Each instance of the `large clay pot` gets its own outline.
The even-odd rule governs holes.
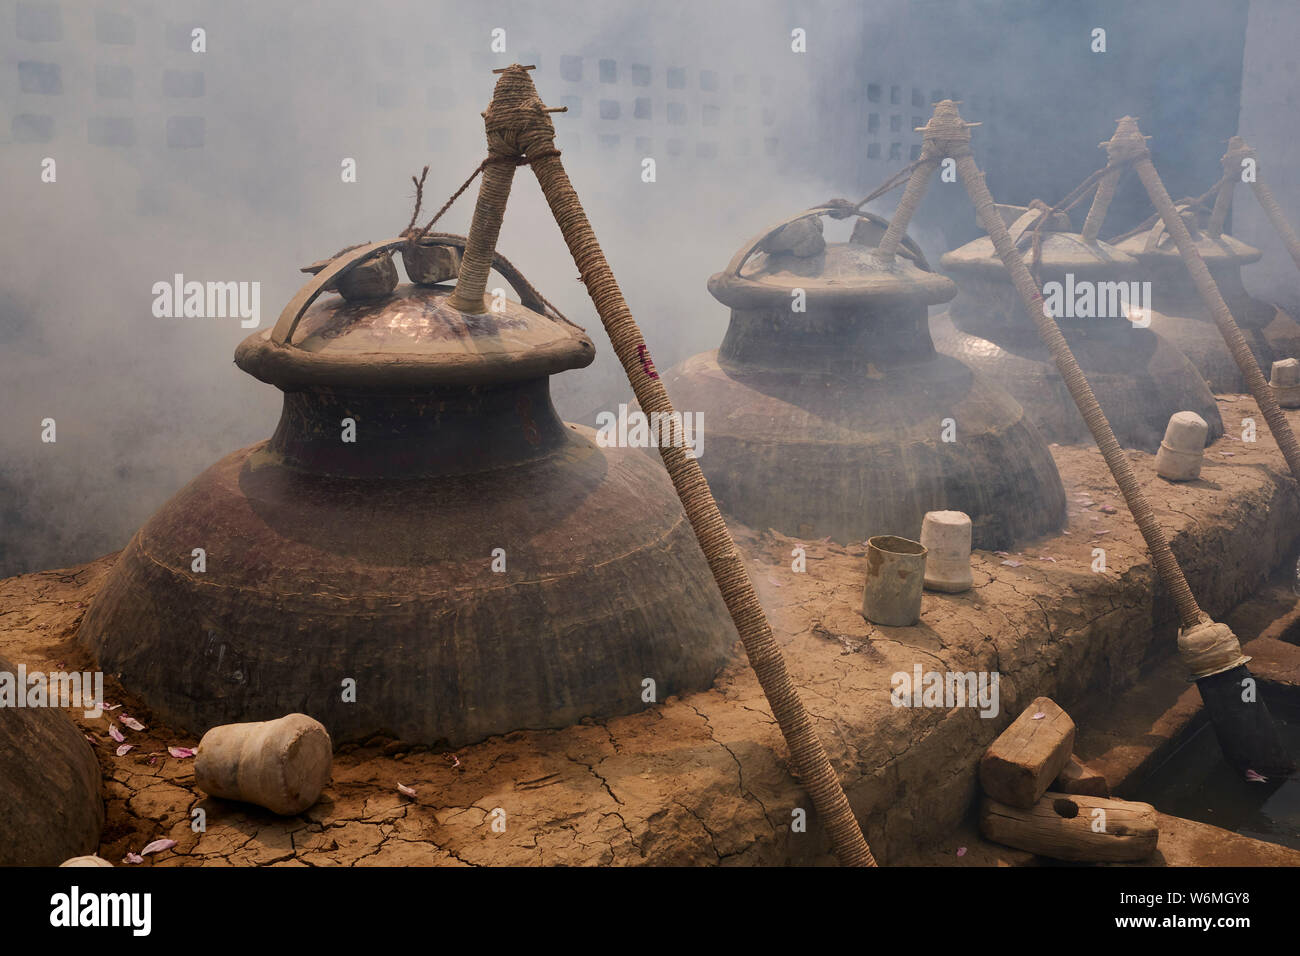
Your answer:
[[[94,752],[73,721],[58,708],[0,706],[0,866],[57,866],[69,858],[95,852],[104,822],[100,768]],[[27,693],[17,682],[18,668],[0,656],[0,673],[11,675],[17,689]]]
[[[962,363],[935,352],[927,329],[927,305],[948,300],[956,291],[951,281],[932,272],[918,249],[909,242],[898,259],[885,264],[874,253],[886,223],[869,214],[859,217],[851,241],[827,244],[821,239],[821,207],[796,216],[754,238],[708,286],[712,294],[731,309],[730,324],[720,350],[695,356],[664,375],[679,410],[702,413],[707,442],[700,463],[722,508],[744,523],[802,537],[828,537],[844,542],[891,534],[915,539],[926,511],[959,510],[971,515],[976,547],[998,548],[1057,529],[1064,520],[1064,493],[1050,451],[1019,405],[999,386]]]
[[[583,331],[551,314],[524,282],[526,306],[507,301],[501,313],[467,314],[449,306],[450,287],[402,285],[383,299],[349,302],[334,297],[306,308],[340,270],[400,245],[396,240],[356,249],[319,273],[286,309],[275,329],[252,334],[235,352],[239,367],[285,392],[281,420],[271,440],[231,453],[182,489],[133,537],[83,621],[80,637],[169,723],[197,734],[216,724],[273,719],[297,711],[322,721],[336,742],[386,732],[407,740],[458,745],[521,728],[553,727],[646,708],[645,679],[655,681],[655,700],[709,686],[736,634],[662,465],[639,449],[598,448],[589,432],[561,422],[550,401],[548,376],[591,363],[595,349]],[[193,549],[206,549],[206,571],[194,571]],[[343,440],[347,421],[355,424],[355,442]]]
[[[1214,393],[1241,393],[1247,391],[1246,383],[1211,315],[1200,296],[1172,238],[1158,219],[1153,227],[1119,242],[1116,246],[1139,261],[1144,276],[1152,282],[1154,300],[1151,327],[1174,342],[1200,370]],[[1184,210],[1183,218],[1199,252],[1265,376],[1276,359],[1300,356],[1300,323],[1276,306],[1255,299],[1244,289],[1241,268],[1262,258],[1261,251],[1227,234],[1212,238],[1204,229],[1204,219]]]
[[[1212,440],[1222,434],[1222,421],[1213,395],[1194,364],[1171,342],[1152,328],[1140,327],[1147,318],[1117,313],[1114,285],[1142,279],[1135,259],[1102,242],[1086,242],[1080,235],[1066,231],[1068,221],[1055,220],[1042,234],[1039,276],[1045,288],[1058,282],[1063,300],[1081,301],[1072,291],[1088,283],[1100,289],[1106,315],[1054,315],[1121,445],[1156,452],[1170,415],[1183,410],[1195,411],[1210,424]],[[959,291],[945,315],[932,321],[937,349],[966,363],[1003,385],[1020,403],[1048,440],[1067,444],[1093,440],[989,238],[984,236],[942,256],[941,265],[957,279]],[[1028,226],[1039,215],[1022,207],[1002,206],[1027,263],[1030,259]]]

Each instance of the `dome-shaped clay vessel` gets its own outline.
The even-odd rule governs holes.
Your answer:
[[[1156,452],[1170,415],[1183,410],[1195,411],[1210,424],[1210,441],[1222,434],[1222,421],[1213,395],[1196,367],[1174,344],[1153,329],[1139,326],[1147,318],[1134,312],[1132,322],[1115,288],[1142,280],[1136,260],[1103,242],[1087,242],[1079,234],[1066,231],[1068,220],[1058,219],[1041,233],[1040,278],[1045,289],[1058,283],[1060,293],[1044,302],[1063,307],[1054,316],[1121,445]],[[937,350],[964,362],[998,382],[1017,399],[1048,441],[1064,443],[1092,442],[1091,435],[988,237],[982,237],[944,255],[940,263],[957,281],[959,291],[945,314],[931,321]],[[1031,259],[1028,228],[1039,214],[1021,207],[999,206],[1028,264]],[[1065,302],[1082,306],[1093,315],[1064,315]],[[1083,290],[1090,285],[1094,291],[1091,309]]]
[[[66,859],[93,852],[98,847],[104,820],[100,768],[94,752],[74,722],[56,706],[17,706],[17,697],[9,698],[9,693],[27,695],[31,676],[0,656],[0,673],[8,686],[0,712],[0,866],[58,866]]]
[[[859,217],[850,242],[824,243],[819,208],[795,216],[745,245],[726,270],[711,277],[708,290],[731,310],[730,326],[719,350],[695,356],[664,376],[678,410],[702,413],[706,441],[700,463],[722,508],[746,524],[802,537],[829,537],[845,543],[883,534],[916,538],[926,511],[959,510],[971,515],[975,547],[998,548],[1057,529],[1064,519],[1064,493],[1050,451],[1019,405],[995,383],[957,360],[935,353],[927,327],[927,306],[953,297],[953,282],[932,272],[918,249],[909,242],[893,262],[885,263],[874,253],[886,223],[873,215]]]
[[[1215,323],[1198,292],[1172,238],[1158,219],[1154,226],[1117,243],[1117,247],[1139,261],[1144,278],[1151,279],[1153,292],[1152,328],[1175,343],[1197,367],[1215,393],[1241,393],[1247,391],[1246,383]],[[1199,252],[1265,376],[1274,360],[1300,356],[1300,323],[1280,308],[1251,297],[1243,285],[1242,266],[1259,261],[1262,252],[1226,233],[1214,238],[1204,231],[1204,218],[1185,211],[1183,218]]]
[[[410,741],[458,745],[521,728],[551,727],[643,709],[644,680],[653,679],[656,699],[709,686],[736,634],[663,467],[643,450],[598,448],[592,434],[561,422],[550,401],[548,376],[591,363],[595,348],[582,330],[554,316],[501,260],[496,265],[524,294],[527,307],[508,302],[502,313],[468,314],[449,306],[450,287],[403,285],[382,298],[353,302],[334,297],[303,310],[339,272],[401,244],[395,240],[356,249],[320,272],[286,309],[274,331],[255,332],[235,352],[239,367],[285,392],[282,416],[272,439],[232,453],[184,487],[132,538],[85,618],[79,636],[171,725],[199,734],[211,726],[305,713],[324,723],[335,742],[382,732]],[[206,570],[195,571],[195,548],[205,549]]]

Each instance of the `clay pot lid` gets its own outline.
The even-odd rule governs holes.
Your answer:
[[[340,273],[384,249],[402,245],[400,238],[361,247],[341,257],[352,260],[320,271],[289,303],[275,328],[253,333],[238,346],[234,360],[239,367],[260,380],[286,389],[320,386],[409,389],[437,386],[487,385],[531,379],[589,365],[596,357],[593,343],[580,328],[552,314],[528,284],[516,284],[527,305],[505,300],[501,312],[467,313],[449,305],[453,286],[402,284],[382,298],[350,302],[338,296],[313,301]]]
[[[888,222],[871,213],[861,213],[849,242],[826,243],[822,237],[821,216],[833,212],[831,207],[814,207],[777,224],[747,243],[723,272],[713,274],[708,283],[709,292],[724,305],[739,309],[780,306],[788,309],[794,289],[803,289],[808,304],[849,305],[864,303],[876,298],[903,299],[925,304],[947,302],[957,294],[954,282],[931,271],[920,248],[908,238],[894,259],[887,262],[874,253]]]
[[[1049,272],[1072,273],[1076,275],[1112,274],[1117,270],[1131,270],[1137,267],[1137,260],[1117,247],[1100,241],[1086,242],[1080,234],[1071,231],[1069,217],[1059,213],[1041,232],[1040,269]],[[983,236],[946,253],[939,260],[945,270],[1008,280],[1009,275],[990,238]],[[1008,230],[1027,266],[1032,254],[1032,229],[1041,213],[1027,207],[1000,205],[996,208],[1008,225]]]
[[[1228,234],[1212,237],[1203,228],[1203,219],[1184,207],[1180,207],[1184,224],[1189,228],[1196,249],[1210,266],[1236,264],[1243,265],[1255,262],[1263,258],[1260,250]],[[1181,259],[1178,247],[1160,219],[1153,227],[1135,234],[1116,244],[1118,248],[1142,262],[1163,263]]]

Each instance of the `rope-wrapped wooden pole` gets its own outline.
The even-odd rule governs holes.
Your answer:
[[[486,311],[484,293],[516,167],[513,162],[493,161],[484,164],[479,192],[455,289],[449,303],[462,312],[480,314]],[[492,155],[491,159],[505,158]]]
[[[661,445],[659,451],[788,747],[795,770],[825,826],[841,864],[875,866],[875,862],[845,794],[797,692],[746,569],[696,460],[682,447]],[[486,114],[489,149],[493,155],[527,157],[642,409],[647,415],[662,414],[670,421],[675,413],[662,383],[644,364],[645,342],[600,247],[554,144],[554,128],[524,67],[516,65],[504,70]]]
[[[1275,230],[1283,240],[1296,266],[1300,269],[1300,239],[1290,224],[1268,185],[1263,181],[1256,153],[1241,136],[1232,136],[1229,141],[1227,152],[1223,158],[1225,174],[1230,174],[1234,180],[1240,178],[1242,171],[1242,160],[1249,159],[1254,161],[1254,179],[1249,183],[1258,202]]]
[[[1227,174],[1229,155],[1225,154],[1222,161],[1226,174],[1215,188],[1215,198],[1207,226],[1206,232],[1212,238],[1217,240],[1221,237],[1226,223],[1226,219],[1232,204],[1236,176]]]
[[[1123,171],[1122,167],[1117,166],[1108,169],[1099,182],[1083,226],[1081,235],[1085,242],[1092,243],[1096,241],[1102,224],[1116,192],[1118,183]]]
[[[1055,319],[1046,312],[1042,296],[1008,232],[969,147],[970,136],[957,115],[946,120],[944,152],[956,160],[957,171],[974,206],[979,225],[988,233],[1027,311],[1098,446],[1144,538],[1160,580],[1173,599],[1180,621],[1179,652],[1201,691],[1226,758],[1239,769],[1253,769],[1260,772],[1289,772],[1294,766],[1262,701],[1248,705],[1240,700],[1240,681],[1249,677],[1238,640],[1227,626],[1213,621],[1199,607],[1183,573],[1123,451]]]
[[[945,101],[936,105],[934,114],[927,126],[916,130],[924,133],[921,156],[908,179],[902,196],[875,251],[875,255],[884,262],[893,261],[909,227],[911,221],[923,200],[932,174],[945,155],[942,148],[947,130],[956,112],[955,103],[949,111],[944,105],[953,101]],[[978,124],[963,124],[962,130]]]
[[[1300,446],[1265,377],[1213,279],[1174,203],[1165,188],[1147,150],[1145,140],[1132,117],[1124,117],[1110,142],[1132,161],[1148,195],[1178,248],[1194,284],[1220,331],[1294,477],[1300,481]]]

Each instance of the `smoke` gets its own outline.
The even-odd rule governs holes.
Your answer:
[[[0,84],[9,135],[1,140],[0,371],[6,403],[0,435],[0,575],[75,563],[119,547],[169,497],[220,456],[271,435],[281,396],[232,365],[233,348],[249,333],[236,318],[157,318],[152,287],[181,273],[187,281],[260,282],[263,329],[306,278],[297,269],[353,243],[395,236],[411,216],[413,175],[430,163],[424,218],[460,185],[485,154],[481,113],[490,98],[496,66],[532,62],[542,98],[571,111],[553,116],[564,161],[660,370],[720,343],[728,315],[704,288],[747,238],[798,210],[836,196],[857,200],[910,160],[915,116],[928,117],[934,94],[961,96],[967,119],[981,120],[976,152],[1001,200],[1056,199],[1096,166],[1114,118],[1139,106],[1102,102],[1078,125],[1061,116],[1043,154],[1084,156],[1061,170],[1035,155],[1023,163],[1001,143],[1043,134],[1039,113],[1018,113],[1016,103],[1035,103],[1040,75],[1065,90],[1072,77],[1052,74],[1054,54],[1032,40],[1081,27],[1085,16],[1026,19],[1022,4],[953,3],[938,17],[933,3],[737,2],[368,3],[194,2],[156,5],[121,4],[119,18],[72,2],[20,5],[16,25],[0,38],[5,63],[56,63],[59,91],[33,92],[48,70]],[[552,380],[556,404],[564,418],[590,423],[631,394],[532,175],[519,169],[498,249],[597,343],[597,363]],[[931,259],[971,236],[969,208],[933,189],[913,231]],[[437,228],[466,233],[476,190],[471,188]],[[1029,196],[1015,188],[1028,169],[1048,170]],[[40,181],[46,158],[57,162],[57,182]],[[57,442],[41,441],[45,419],[56,421]],[[806,31],[807,53],[792,50],[794,30]],[[205,30],[205,52],[191,49],[196,26]],[[655,159],[655,181],[644,182],[645,158]],[[42,142],[40,117],[51,117],[52,134]],[[343,181],[347,160],[355,161],[356,182]],[[497,29],[504,30],[504,53],[492,50]],[[890,212],[897,193],[871,207]]]

